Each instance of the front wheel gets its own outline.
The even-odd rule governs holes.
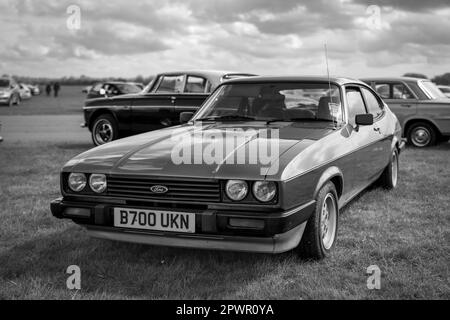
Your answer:
[[[383,172],[381,178],[380,176],[380,181],[383,188],[388,189],[388,190],[396,188],[398,183],[399,163],[399,155],[397,149],[396,149],[392,152],[391,156],[390,161],[388,165]]]
[[[319,192],[316,198],[316,207],[314,212],[308,221],[298,249],[300,255],[306,258],[318,259],[322,259],[328,256],[331,252],[335,244],[338,230],[338,224],[339,210],[337,193],[335,186],[332,182],[328,182]]]
[[[118,127],[114,117],[108,114],[105,114],[100,116],[96,119],[92,128],[92,139],[95,145],[99,146],[110,142],[117,139],[119,135],[118,134]]]

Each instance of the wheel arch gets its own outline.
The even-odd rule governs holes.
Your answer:
[[[119,124],[118,120],[114,112],[106,108],[102,108],[94,111],[90,117],[89,124],[89,130],[92,131],[95,120],[102,115],[105,114],[111,115],[113,117],[117,124]]]
[[[404,125],[403,132],[403,136],[407,137],[408,132],[412,125],[413,125],[416,123],[422,122],[431,125],[436,132],[437,135],[442,136],[442,134],[437,125],[434,121],[428,118],[413,118],[408,120],[407,120]]]
[[[314,192],[314,198],[316,198],[319,192],[326,183],[331,182],[335,185],[336,191],[337,191],[338,199],[339,200],[343,194],[344,184],[344,179],[343,175],[341,171],[338,167],[334,166],[328,168],[324,171],[319,179]]]

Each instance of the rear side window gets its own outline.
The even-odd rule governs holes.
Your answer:
[[[159,88],[155,91],[158,93],[182,93],[183,91],[184,81],[184,77],[185,76],[182,75],[178,76],[163,76],[163,77],[160,81]]]
[[[368,110],[368,112],[372,114],[374,118],[374,119],[379,117],[382,115],[383,111],[381,105],[379,101],[372,92],[371,92],[365,88],[361,88],[366,102],[366,106]]]
[[[393,85],[393,99],[414,99],[414,97],[412,93],[410,91],[404,84],[400,83]]]
[[[188,76],[185,91],[187,93],[206,93],[208,81],[205,79],[201,77],[192,76]]]
[[[362,114],[366,114],[366,111],[363,98],[361,93],[359,89],[357,88],[346,88],[346,95],[348,107],[349,117],[349,122],[351,125],[355,125],[355,119],[356,115]]]

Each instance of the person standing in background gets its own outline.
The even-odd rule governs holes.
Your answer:
[[[59,82],[55,82],[53,86],[54,93],[54,97],[58,97],[58,93],[60,89],[60,85]]]
[[[48,83],[47,82],[45,90],[48,97],[49,96],[50,96],[52,88],[51,90],[51,85],[52,84]]]

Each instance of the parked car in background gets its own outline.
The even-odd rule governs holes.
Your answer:
[[[0,80],[0,104],[5,104],[11,107],[11,106],[15,105],[19,105],[21,101],[19,86],[15,80],[13,78],[9,77],[1,77]]]
[[[281,253],[294,249],[306,257],[320,259],[329,255],[335,244],[340,209],[377,180],[387,189],[396,188],[398,180],[399,156],[404,146],[399,122],[389,108],[369,86],[359,81],[341,78],[313,77],[255,77],[237,79],[220,84],[191,120],[194,110],[180,114],[180,121],[189,123],[128,138],[95,148],[72,159],[62,168],[61,187],[63,197],[50,203],[54,217],[69,219],[87,228],[89,235],[98,238],[154,245],[268,253]],[[215,152],[216,161],[193,162],[193,158],[204,156],[217,141],[222,141],[220,152]],[[258,157],[258,147],[266,150],[269,142],[275,157],[270,165]],[[182,92],[190,82],[183,78],[184,85],[178,84],[175,79],[169,83],[164,74],[158,81],[167,91],[177,84]],[[200,150],[195,155],[190,153],[185,162],[175,162],[172,156],[174,150]],[[275,136],[263,135],[270,130]],[[196,91],[208,89],[195,86]],[[310,99],[312,91],[317,99]],[[220,140],[211,140],[210,134]]]
[[[439,85],[437,86],[444,95],[448,98],[450,98],[450,86]]]
[[[133,83],[121,82],[101,82],[103,83],[98,83],[92,86],[88,93],[86,98],[89,99],[99,98],[110,97],[126,94],[138,93],[138,92],[142,91],[142,87],[139,86]]]
[[[39,85],[35,85],[27,84],[25,85],[30,89],[33,96],[40,95],[41,91]]]
[[[82,93],[86,93],[86,94],[92,89],[92,85],[88,85],[90,86],[83,87],[82,92]]]
[[[403,128],[403,136],[407,137],[409,143],[416,147],[425,147],[433,145],[439,141],[447,141],[450,137],[450,100],[438,89],[436,85],[429,80],[425,79],[409,78],[403,77],[401,78],[367,78],[362,80],[372,86],[389,106],[392,111],[396,114]]]
[[[253,76],[245,73],[218,71],[183,71],[158,74],[154,79],[144,90],[138,93],[87,100],[84,107],[85,123],[81,125],[90,129],[94,144],[99,145],[130,135],[154,130],[179,124],[180,113],[186,111],[195,112],[215,88],[223,81],[235,78]]]
[[[19,83],[19,92],[21,100],[27,100],[32,98],[32,93],[30,88],[26,85],[22,83]]]

